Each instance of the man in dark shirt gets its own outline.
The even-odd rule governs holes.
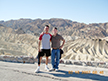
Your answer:
[[[60,50],[63,46],[65,42],[64,38],[60,35],[57,33],[57,28],[55,28],[57,27],[53,28],[52,33],[53,31],[52,40],[51,38],[52,46],[51,44],[52,49],[51,56],[52,70],[58,71],[59,60],[60,56]],[[62,45],[60,45],[60,42],[63,41]]]

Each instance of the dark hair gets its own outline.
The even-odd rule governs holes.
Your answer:
[[[55,27],[53,28],[57,30],[57,27]]]
[[[47,26],[46,24],[45,26],[49,28],[48,24]]]

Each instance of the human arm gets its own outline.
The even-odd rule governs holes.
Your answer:
[[[59,49],[61,49],[63,46],[65,42],[64,38],[62,41],[63,41],[62,44]]]
[[[40,50],[41,40],[39,40],[38,45],[38,52],[40,52]]]
[[[40,52],[40,47],[42,39],[43,34],[40,34],[39,38],[38,47],[38,52]]]

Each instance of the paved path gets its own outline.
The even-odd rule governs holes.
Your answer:
[[[59,68],[60,66],[60,68],[58,72],[53,71],[49,72],[48,72],[44,70],[45,64],[41,64],[41,68],[39,69],[42,70],[38,73],[36,73],[34,72],[37,66],[37,62],[36,64],[30,64],[16,63],[6,62],[0,61],[0,81],[108,81],[108,69],[104,68],[99,68],[86,66],[70,65],[60,64]],[[84,75],[84,71],[89,72],[91,73],[85,74]],[[51,64],[49,64],[49,68],[51,68]],[[71,71],[70,73],[69,75],[69,71]],[[78,72],[79,70],[79,74]]]

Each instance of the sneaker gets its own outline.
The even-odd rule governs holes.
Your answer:
[[[47,67],[45,67],[45,70],[49,71],[49,68]]]
[[[35,71],[35,73],[38,73],[40,69],[41,68],[37,68]]]
[[[58,70],[59,69],[55,69],[56,73]]]
[[[53,68],[49,71],[54,71],[56,69],[54,68]]]

